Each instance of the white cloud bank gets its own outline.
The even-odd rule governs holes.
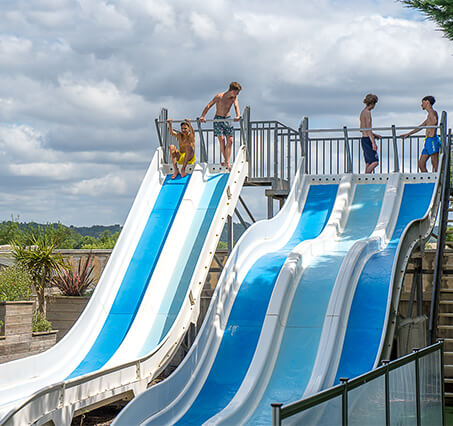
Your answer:
[[[94,0],[37,0],[31,3],[24,0],[5,0],[0,11],[2,30],[0,37],[0,138],[0,220],[19,214],[23,220],[49,221],[58,220],[68,224],[123,223],[157,143],[153,122],[161,106],[166,106],[174,117],[198,116],[209,99],[233,80],[240,81],[244,89],[240,97],[240,105],[251,104],[252,118],[277,119],[295,127],[303,115],[310,115],[311,125],[329,126],[356,125],[363,95],[370,91],[378,93],[380,100],[375,112],[375,125],[416,124],[423,119],[418,100],[427,93],[437,96],[439,110],[453,111],[453,84],[451,78],[453,43],[446,40],[433,24],[393,0],[295,2],[195,0],[189,4],[180,0],[120,0],[113,2]]]

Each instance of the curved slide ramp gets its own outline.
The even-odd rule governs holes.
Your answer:
[[[57,424],[69,424],[73,415],[89,406],[101,405],[104,399],[116,400],[127,394],[138,394],[164,368],[175,352],[191,322],[195,322],[198,315],[201,290],[227,216],[233,213],[246,173],[245,148],[241,149],[230,174],[222,173],[205,164],[194,166],[192,174],[172,180],[166,174],[168,167],[162,164],[161,149],[154,157],[139,191],[117,244],[88,305],[76,324],[60,342],[48,351],[28,358],[0,365],[0,423],[5,424],[43,424],[50,419]],[[139,345],[136,338],[137,333],[141,337]],[[183,268],[174,267],[182,264]]]
[[[306,219],[316,216],[309,208],[314,192],[332,187],[332,176],[329,184],[310,185],[308,176],[298,178],[282,211],[271,221],[254,225],[242,238],[234,250],[220,281],[200,334],[185,360],[169,379],[153,387],[132,401],[116,419],[115,424],[269,424],[271,420],[270,402],[291,402],[330,386],[341,376],[354,377],[358,369],[353,362],[358,345],[362,349],[360,368],[370,370],[378,361],[386,345],[393,337],[388,322],[399,294],[405,261],[415,245],[428,236],[435,220],[439,189],[437,175],[394,175],[350,176],[342,177],[334,204],[324,214],[326,223],[316,228]],[[371,269],[382,283],[374,288],[379,313],[365,311],[371,300],[365,283]],[[292,235],[285,244],[275,236],[263,239],[255,229],[279,225],[282,235]],[[296,200],[302,206],[292,213],[297,226],[292,230],[276,223],[288,214]],[[253,259],[246,247],[261,243],[270,245],[265,252],[255,248]],[[365,337],[367,344],[361,345],[363,329],[372,337]],[[277,252],[286,258],[273,264]]]
[[[216,289],[203,325],[190,351],[176,371],[166,380],[154,386],[138,397],[122,412],[117,420],[117,424],[138,424],[151,422],[157,424],[171,424],[178,420],[183,424],[189,415],[191,424],[199,424],[224,407],[237,390],[253,356],[271,295],[285,265],[289,260],[293,248],[305,240],[316,238],[327,226],[330,233],[337,228],[347,193],[351,191],[350,182],[346,181],[338,185],[338,180],[326,185],[315,185],[308,176],[298,175],[294,186],[282,210],[272,220],[259,222],[248,229],[236,246],[228,260]],[[192,408],[199,404],[207,409],[202,415],[192,416]],[[211,404],[215,395],[221,397],[213,408]]]

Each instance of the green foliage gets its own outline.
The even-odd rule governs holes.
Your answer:
[[[414,8],[419,10],[430,19],[438,24],[441,29],[445,33],[446,37],[453,41],[453,2],[450,0],[399,0],[408,7]]]
[[[30,236],[38,232],[46,235],[55,242],[55,248],[62,249],[109,249],[113,248],[118,238],[121,229],[121,225],[105,226],[96,225],[91,227],[68,227],[59,223],[48,223],[43,225],[32,222],[28,223],[20,223],[17,218],[13,218],[9,221],[0,222],[0,245],[5,244],[10,244],[12,240],[24,244],[30,240]]]
[[[228,243],[224,241],[219,241],[217,248],[220,249],[227,249],[228,247]]]
[[[91,276],[94,268],[92,255],[90,255],[84,263],[82,259],[79,263],[77,270],[69,269],[58,270],[56,275],[51,280],[51,284],[56,287],[66,296],[82,296],[87,288],[94,283],[94,278]]]
[[[44,314],[38,311],[36,311],[33,315],[33,332],[43,332],[52,330],[52,326],[51,322],[46,319]]]
[[[113,249],[119,236],[120,232],[113,233],[112,235],[110,231],[106,230],[107,231],[102,232],[98,238],[95,238],[91,236],[84,236],[81,244],[81,248],[86,249]]]
[[[45,289],[48,285],[51,276],[53,272],[62,268],[68,268],[61,254],[54,252],[58,241],[57,237],[46,232],[45,229],[39,227],[26,233],[22,241],[11,241],[12,254],[18,264],[26,268],[32,277],[38,301],[38,311],[45,314]]]
[[[31,298],[32,294],[32,278],[28,271],[22,267],[14,265],[6,268],[0,271],[0,301],[12,301],[27,300]]]

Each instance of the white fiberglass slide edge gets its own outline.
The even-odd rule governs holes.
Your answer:
[[[303,241],[293,249],[283,266],[273,290],[255,352],[245,377],[237,393],[224,410],[208,420],[205,424],[243,424],[251,416],[262,398],[273,371],[278,354],[294,295],[304,271],[311,262],[312,258],[319,255],[341,235],[347,222],[356,186],[352,179],[351,175],[345,175],[340,182],[338,191],[332,211],[327,223],[320,235],[316,239]]]
[[[173,412],[169,418],[176,418],[176,411],[182,415],[201,389],[216,355],[230,311],[241,283],[246,274],[255,261],[268,252],[285,244],[294,232],[297,222],[293,220],[295,215],[304,205],[309,185],[307,176],[299,173],[294,180],[299,183],[293,187],[284,206],[273,219],[257,222],[247,229],[237,243],[228,259],[220,277],[202,326],[191,349],[182,362],[169,378],[154,386],[134,400],[133,404],[124,409],[118,419],[119,424],[126,424],[132,422],[140,423],[139,418],[146,413],[146,417],[151,416],[157,413]]]

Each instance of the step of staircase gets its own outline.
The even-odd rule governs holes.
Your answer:
[[[453,338],[453,325],[438,325],[438,337],[443,338]]]
[[[448,313],[453,312],[453,300],[440,300],[439,305],[439,312],[442,313]]]

